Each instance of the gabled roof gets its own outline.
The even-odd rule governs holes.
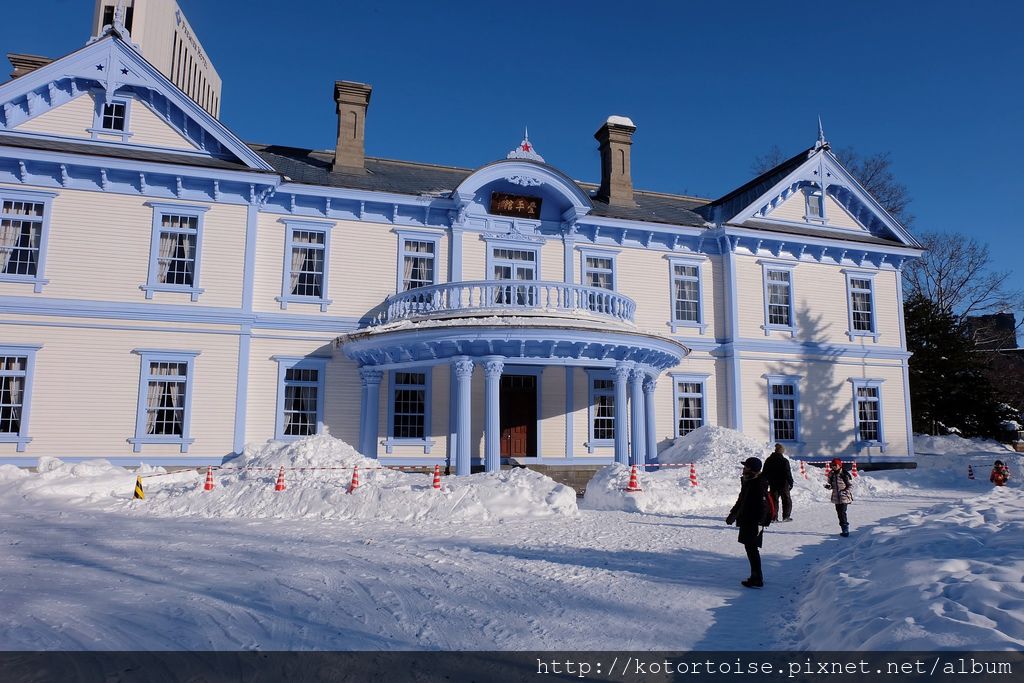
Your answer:
[[[19,125],[37,116],[69,102],[85,92],[94,90],[109,99],[116,94],[130,94],[143,101],[169,125],[187,137],[200,151],[179,156],[212,157],[236,162],[251,170],[270,171],[271,167],[216,119],[183,93],[161,73],[147,61],[116,27],[107,27],[105,34],[79,49],[0,86],[0,132],[12,136],[24,135],[36,140],[40,136],[13,130]],[[112,143],[84,139],[77,142],[98,149],[112,146]]]
[[[716,220],[717,215],[725,216],[734,215],[747,206],[774,186],[814,155],[815,147],[804,150],[725,195],[707,204],[699,212],[710,220]]]
[[[366,172],[356,174],[332,172],[333,151],[320,151],[282,146],[251,144],[252,149],[280,173],[295,182],[303,184],[421,196],[447,196],[477,169],[471,169],[367,157],[365,164]],[[707,201],[697,198],[642,191],[634,192],[635,208],[611,205],[592,197],[597,188],[596,184],[576,182],[582,191],[591,196],[593,208],[589,214],[604,217],[686,226],[705,227],[707,222],[695,210]]]
[[[801,152],[722,197],[702,207],[700,213],[715,224],[797,235],[842,239],[861,242],[920,248],[916,239],[871,196],[831,151],[829,144],[821,137],[815,146]],[[818,191],[825,190],[822,201],[834,202],[836,212],[847,214],[852,222],[846,227],[828,221],[796,220],[775,210],[801,190],[809,187]]]

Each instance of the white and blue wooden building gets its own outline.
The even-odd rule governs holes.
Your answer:
[[[450,466],[460,474],[510,461],[555,466],[650,462],[671,440],[709,423],[785,444],[792,455],[900,463],[913,459],[900,270],[921,248],[840,165],[824,139],[717,201],[634,190],[630,174],[631,120],[612,116],[597,130],[602,182],[592,185],[573,180],[542,159],[527,140],[502,159],[473,170],[366,157],[363,142],[370,87],[343,81],[334,84],[339,133],[333,151],[246,144],[143,59],[117,21],[83,48],[0,86],[0,461],[31,465],[41,456],[171,464],[217,464],[250,443],[296,439],[326,430],[386,464]]]

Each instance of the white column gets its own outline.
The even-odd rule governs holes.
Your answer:
[[[471,395],[471,384],[474,362],[467,357],[463,356],[458,358],[452,365],[456,376],[457,392],[455,399],[457,406],[456,430],[457,434],[456,475],[463,476],[470,474]]]
[[[627,363],[618,363],[614,369],[614,381],[615,403],[614,409],[615,449],[614,457],[616,462],[625,465],[629,465],[629,457],[627,431],[628,427],[627,412],[628,407],[627,398],[627,383],[631,368]]]
[[[504,362],[502,357],[493,356],[485,358],[483,364],[485,383],[485,455],[484,459],[485,471],[490,472],[500,471],[500,379],[502,374]]]

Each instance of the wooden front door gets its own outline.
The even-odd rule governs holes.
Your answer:
[[[501,431],[500,452],[501,458],[536,456],[537,400],[537,380],[536,376],[512,375],[502,375],[500,387],[500,423]]]

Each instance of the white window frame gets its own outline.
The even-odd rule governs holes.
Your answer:
[[[787,332],[794,337],[796,333],[796,306],[795,269],[797,265],[795,262],[759,260],[762,269],[764,314],[764,323],[761,327],[767,337],[772,331]],[[788,276],[788,299],[789,325],[770,322],[769,274],[774,272],[786,272]]]
[[[807,222],[822,223],[827,223],[826,210],[825,193],[816,185],[804,187],[803,192],[805,203],[805,215],[804,217]],[[820,215],[814,215],[812,212],[812,202],[816,199],[819,201]]]
[[[0,368],[0,376],[24,377],[20,407],[19,428],[17,432],[10,432],[0,433],[0,443],[15,443],[17,452],[24,452],[32,439],[29,435],[29,429],[33,389],[33,381],[35,370],[35,360],[36,352],[43,347],[39,345],[0,346],[0,357],[8,357],[25,358],[25,369],[21,371],[10,371]]]
[[[877,305],[874,280],[877,272],[842,269],[846,279],[848,318],[848,329],[847,334],[851,341],[860,338],[870,338],[877,343],[880,336],[877,324]],[[871,321],[870,330],[855,330],[854,325],[853,292],[865,292],[869,294]],[[870,283],[868,289],[854,288],[853,280],[866,280]]]
[[[93,95],[95,101],[93,127],[88,130],[92,138],[102,140],[102,136],[119,136],[122,142],[129,142],[133,134],[130,128],[132,103],[134,98],[126,96],[116,96],[107,101],[104,91],[98,90]],[[106,105],[122,104],[124,108],[124,128],[120,130],[104,127],[104,112]]]
[[[281,293],[275,300],[279,302],[281,310],[286,310],[290,303],[318,305],[321,312],[325,312],[334,301],[328,297],[330,280],[331,236],[334,222],[287,219],[281,219],[281,223],[285,225]],[[323,265],[321,297],[296,295],[291,293],[292,257],[293,248],[309,248],[308,244],[293,241],[296,231],[301,232],[318,232],[324,234],[323,247]]]
[[[275,440],[288,442],[297,440],[306,437],[302,435],[291,435],[285,433],[285,415],[287,404],[287,387],[292,386],[314,386],[317,390],[317,402],[315,410],[315,430],[312,434],[322,434],[324,430],[325,378],[328,358],[311,357],[273,356],[272,359],[278,363],[278,379],[277,402],[275,425]],[[316,370],[317,378],[315,382],[310,382],[294,380],[286,380],[288,370]]]
[[[703,257],[690,257],[668,256],[667,260],[669,264],[669,282],[670,326],[672,333],[676,333],[679,328],[689,328],[698,329],[700,334],[704,335],[708,326],[706,319],[704,301],[704,283],[703,266],[708,260]],[[697,281],[697,320],[693,321],[680,319],[676,315],[676,284],[678,280]],[[695,267],[697,272],[696,277],[684,276],[677,275],[675,271],[676,266]]]
[[[856,446],[860,448],[871,447],[878,447],[884,452],[887,445],[884,436],[884,416],[882,386],[884,379],[861,378],[850,378],[853,390],[854,439]],[[868,440],[862,439],[861,432],[860,403],[862,399],[859,395],[859,389],[873,389],[877,392],[875,398],[863,400],[875,402],[877,405],[878,425],[877,429],[878,439],[874,440]]]
[[[434,233],[404,230],[397,230],[396,234],[398,238],[398,249],[396,283],[396,294],[411,290],[405,288],[404,265],[406,256],[424,258],[430,258],[432,262],[432,279],[430,283],[419,288],[439,284],[440,252],[440,246],[442,235]],[[411,252],[406,250],[406,245],[408,241],[433,243],[433,251],[430,255],[423,252]]]
[[[802,445],[801,439],[800,398],[800,386],[801,376],[769,374],[763,376],[767,381],[768,413],[768,430],[770,439],[774,442],[792,445]],[[774,398],[772,389],[777,386],[789,386],[793,387],[792,397],[794,413],[793,420],[793,439],[777,438],[775,428],[776,417],[775,413]]]
[[[674,439],[685,435],[680,433],[680,422],[682,418],[679,402],[680,398],[691,397],[699,397],[701,401],[701,423],[697,428],[708,424],[707,415],[708,410],[707,389],[706,385],[709,374],[673,373],[669,373],[673,383],[673,429]],[[681,392],[681,384],[698,384],[700,388],[699,394]]]
[[[429,455],[435,442],[431,437],[432,433],[432,409],[433,405],[432,392],[433,366],[413,367],[389,371],[388,376],[387,434],[383,443],[386,454],[391,454],[396,446],[422,446],[424,454]],[[424,410],[423,414],[424,428],[422,437],[395,437],[395,408],[396,392],[402,389],[411,389],[423,392],[424,402]],[[399,374],[422,374],[425,381],[421,384],[398,384],[396,380]]]
[[[138,286],[145,292],[145,299],[153,299],[156,292],[189,294],[193,302],[198,301],[200,296],[205,290],[200,287],[204,225],[204,215],[211,207],[158,202],[149,202],[145,204],[153,209],[150,257],[147,283]],[[195,253],[193,266],[192,285],[181,285],[159,282],[159,258],[161,235],[165,230],[162,225],[163,216],[175,216],[196,218],[195,243]]]
[[[154,349],[134,349],[132,353],[140,356],[141,360],[135,435],[127,441],[133,445],[134,452],[141,452],[143,445],[150,444],[162,444],[179,445],[181,453],[187,453],[195,439],[190,436],[190,416],[195,383],[194,366],[195,358],[200,355],[200,351],[189,351]],[[155,378],[165,379],[170,376],[150,374],[151,363],[185,363],[187,367],[185,379],[185,395],[183,399],[182,435],[174,435],[147,434],[148,387],[149,382]]]
[[[614,373],[609,370],[597,370],[587,369],[588,391],[588,440],[585,445],[591,455],[598,448],[613,447],[615,443],[614,432],[616,425],[615,417],[620,409],[616,401],[614,382]],[[596,400],[598,396],[611,396],[613,408],[612,424],[613,434],[611,438],[595,439]],[[595,389],[595,382],[599,380],[612,382],[612,387],[608,389]]]
[[[587,286],[610,291],[618,291],[617,257],[620,252],[616,250],[611,250],[582,247],[578,249],[580,256],[580,284]],[[607,288],[597,287],[589,282],[589,276],[591,272],[606,273],[611,276],[611,287]],[[609,269],[590,267],[587,262],[589,258],[602,259],[606,259],[610,261],[611,265]]]
[[[41,224],[38,249],[36,253],[36,275],[18,274],[8,274],[0,271],[0,282],[23,283],[33,284],[33,293],[41,293],[44,285],[49,284],[50,280],[45,277],[45,271],[53,200],[58,193],[28,190],[0,188],[0,220],[7,220],[26,221],[26,216],[12,213],[3,213],[3,203],[8,201],[35,204],[41,204],[43,208],[43,215],[39,221]],[[36,222],[36,217],[28,217],[28,222]]]

